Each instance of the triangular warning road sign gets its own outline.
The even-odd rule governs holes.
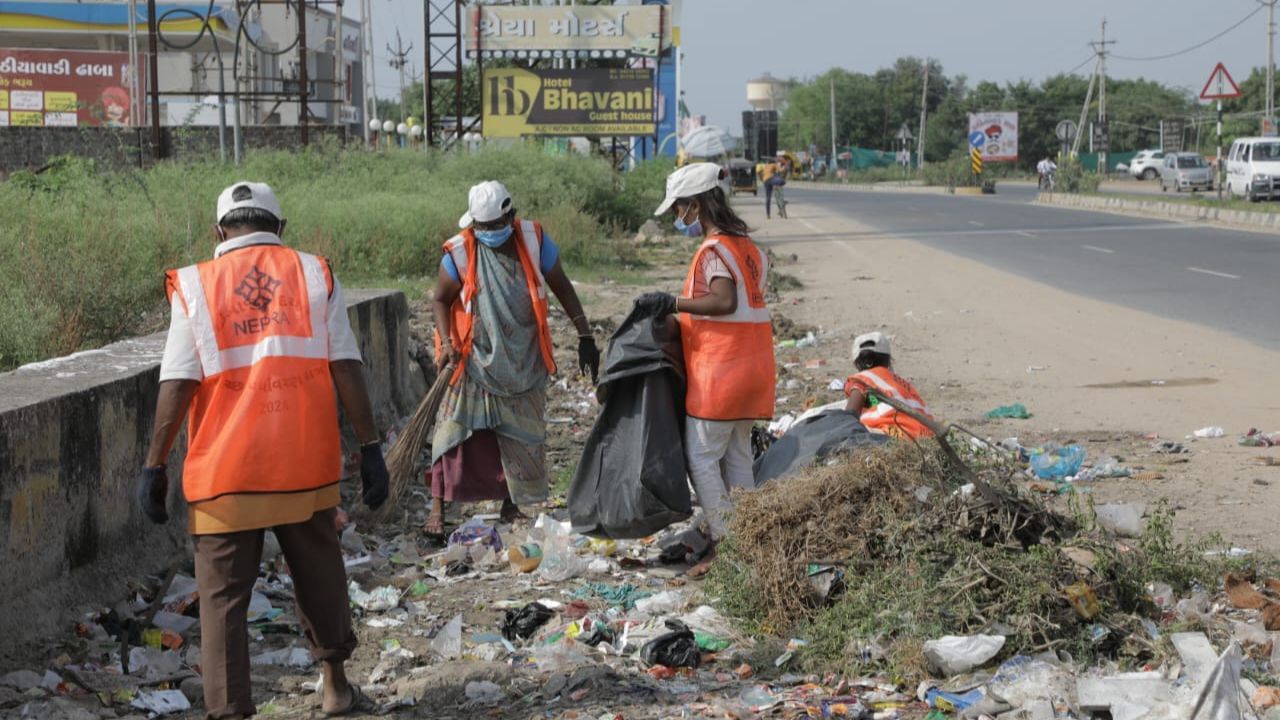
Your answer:
[[[1240,96],[1241,92],[1238,86],[1232,78],[1223,63],[1219,62],[1216,66],[1205,85],[1200,95],[1201,100],[1216,100],[1236,98]]]

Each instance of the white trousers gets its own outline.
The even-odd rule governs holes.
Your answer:
[[[755,487],[752,465],[751,432],[754,421],[716,421],[688,418],[686,422],[686,450],[689,474],[712,538],[719,541],[727,532],[726,515],[731,508],[730,489],[737,487],[751,489]]]

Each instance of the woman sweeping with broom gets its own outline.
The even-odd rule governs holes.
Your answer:
[[[505,523],[521,517],[518,506],[546,501],[549,492],[545,463],[545,400],[549,376],[556,371],[549,321],[548,288],[555,295],[578,331],[578,362],[582,373],[597,378],[600,355],[580,302],[559,261],[557,247],[536,222],[518,219],[509,191],[498,181],[488,181],[470,188],[468,212],[459,219],[460,233],[446,242],[433,304],[438,370],[451,378],[442,400],[433,439],[429,481],[434,501],[423,533],[434,538],[444,538],[444,503],[503,500],[502,518]]]

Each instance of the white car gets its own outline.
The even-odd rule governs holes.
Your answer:
[[[1225,188],[1230,198],[1243,197],[1255,202],[1264,199],[1275,199],[1280,197],[1280,139],[1263,137],[1238,138],[1233,144],[1226,160],[1226,181]]]
[[[1145,180],[1153,180],[1160,176],[1161,168],[1163,164],[1164,154],[1161,150],[1144,150],[1138,152],[1130,162],[1128,170],[1129,174],[1135,178]]]

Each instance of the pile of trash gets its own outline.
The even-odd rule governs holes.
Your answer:
[[[768,632],[796,636],[807,642],[800,658],[808,668],[841,666],[851,671],[891,671],[918,678],[939,675],[924,641],[945,636],[990,636],[1001,641],[979,664],[1025,654],[1064,653],[1076,662],[1121,662],[1129,668],[1160,664],[1171,651],[1153,638],[1166,610],[1156,598],[1216,585],[1226,564],[1240,560],[1224,554],[1206,557],[1201,549],[1173,542],[1163,510],[1153,509],[1155,531],[1142,532],[1144,509],[1128,506],[1076,507],[1071,517],[1047,509],[1034,494],[1019,490],[1020,469],[993,462],[976,471],[949,463],[942,454],[920,445],[901,444],[853,457],[842,464],[815,469],[737,497],[731,536],[713,573],[711,591],[724,611]],[[1144,534],[1137,542],[1116,536]]]

